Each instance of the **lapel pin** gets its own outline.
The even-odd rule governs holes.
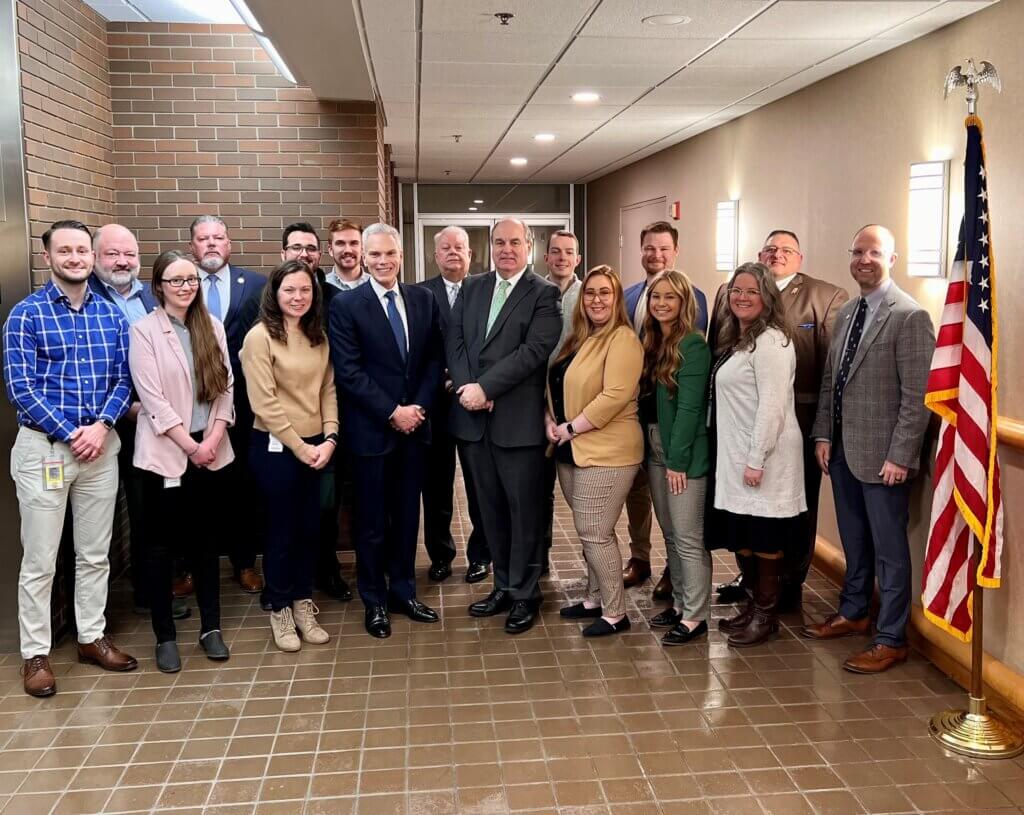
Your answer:
[[[239,284],[244,284],[244,277],[240,276],[236,279],[236,282]]]

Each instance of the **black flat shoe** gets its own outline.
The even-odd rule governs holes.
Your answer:
[[[485,579],[490,574],[490,567],[488,563],[482,562],[470,562],[465,575],[465,582],[471,584],[479,582]]]
[[[514,602],[505,624],[505,632],[511,634],[517,634],[524,633],[533,627],[538,609],[538,604],[532,601],[519,600]]]
[[[230,656],[230,652],[224,641],[220,630],[214,630],[201,636],[199,640],[199,644],[205,652],[208,659],[219,661],[227,660]]]
[[[511,595],[507,590],[495,589],[485,598],[479,601],[475,602],[469,606],[469,615],[476,617],[483,617],[492,616],[511,609],[513,605],[513,599]]]
[[[438,582],[442,581],[452,575],[452,569],[450,561],[437,561],[432,563],[428,572],[428,577],[431,581]]]
[[[631,625],[628,617],[624,617],[613,625],[603,618],[601,618],[582,630],[582,636],[590,638],[607,636],[631,629]]]
[[[707,621],[702,621],[691,630],[681,623],[677,623],[672,629],[663,636],[662,643],[667,646],[681,645],[703,636],[707,635],[708,631]]]
[[[391,612],[403,614],[416,622],[429,623],[439,622],[439,616],[436,611],[427,606],[414,597],[406,601],[390,600],[388,604],[388,608]]]
[[[748,594],[743,582],[743,575],[739,574],[730,582],[717,585],[715,589],[718,596],[718,602],[724,604],[730,604],[744,602],[748,599]]]
[[[658,628],[671,628],[680,622],[683,616],[670,607],[664,610],[657,615],[649,619],[648,623],[651,627]]]
[[[366,630],[371,636],[383,639],[391,636],[391,624],[389,615],[384,605],[366,607],[364,621]]]
[[[156,663],[159,670],[165,673],[178,673],[181,669],[181,662],[176,641],[172,640],[161,643],[158,643],[156,647]]]
[[[587,608],[582,602],[570,606],[562,607],[559,611],[561,618],[572,619],[595,618],[602,616],[602,610],[600,606],[593,608]]]
[[[317,588],[332,598],[340,602],[347,602],[352,600],[353,596],[352,592],[347,582],[337,571],[329,574],[317,581]]]

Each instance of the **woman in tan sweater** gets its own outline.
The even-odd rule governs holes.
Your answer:
[[[572,512],[588,568],[588,595],[582,602],[560,609],[563,619],[597,618],[582,632],[585,637],[607,636],[630,628],[625,608],[621,558],[613,530],[645,452],[637,408],[638,387],[643,368],[643,350],[627,316],[620,279],[610,267],[601,265],[589,271],[583,279],[582,292],[574,308],[573,330],[548,372],[547,436],[553,445],[561,488]]]
[[[336,393],[326,337],[321,322],[321,291],[311,270],[301,261],[289,261],[274,269],[263,291],[259,320],[245,337],[240,355],[250,401],[255,417],[249,462],[266,510],[268,526],[263,563],[267,584],[267,598],[272,607],[271,626],[275,643],[281,651],[297,651],[301,646],[299,635],[307,643],[325,644],[330,637],[318,623],[312,597],[313,568],[319,534],[320,472],[332,458],[337,444],[338,418]]]

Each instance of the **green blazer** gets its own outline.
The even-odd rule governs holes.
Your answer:
[[[656,400],[658,424],[665,455],[666,468],[686,474],[688,478],[704,477],[709,471],[709,455],[706,423],[707,403],[706,395],[711,363],[711,354],[703,335],[693,331],[682,339],[679,347],[683,362],[676,374],[677,391],[674,397],[670,395],[666,386],[660,382],[656,388]]]

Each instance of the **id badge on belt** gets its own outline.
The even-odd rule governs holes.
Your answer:
[[[65,485],[65,479],[64,472],[65,460],[62,454],[54,452],[51,447],[50,454],[43,457],[42,463],[44,491],[53,491],[62,490]]]

